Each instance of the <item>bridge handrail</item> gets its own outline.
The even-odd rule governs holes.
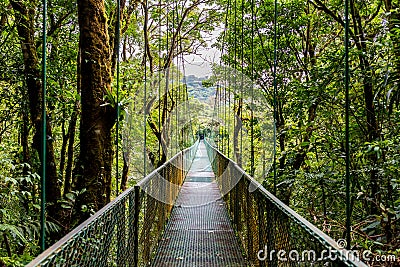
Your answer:
[[[198,139],[194,145],[178,153],[168,161],[153,171],[134,186],[126,190],[105,206],[58,241],[43,252],[26,266],[30,267],[39,266],[108,266],[111,261],[119,265],[137,266],[149,260],[152,250],[160,237],[156,236],[145,244],[139,243],[140,239],[147,238],[141,235],[148,233],[160,234],[162,230],[159,225],[167,219],[178,192],[171,192],[171,190],[178,190],[184,179],[197,150],[199,142]],[[162,177],[178,188],[167,188],[168,193],[172,199],[172,203],[165,203],[150,196],[143,188],[150,182],[161,175],[166,174],[170,177]],[[146,213],[151,214],[153,210],[148,210],[151,205],[157,205],[156,214],[152,214],[153,220],[146,219],[144,215],[139,217],[139,213]],[[142,259],[141,253],[145,254]],[[153,219],[157,216],[157,220]]]
[[[228,162],[225,167],[231,166],[238,171],[247,182],[248,187],[247,191],[251,192],[258,192],[265,198],[273,204],[273,205],[290,218],[298,225],[317,240],[331,252],[337,256],[340,260],[339,266],[368,266],[350,251],[346,250],[339,246],[337,242],[330,237],[292,209],[267,190],[257,181],[248,174],[235,162],[231,159],[227,157],[220,151],[206,140],[205,142],[208,153],[212,151]],[[215,155],[209,156],[209,157],[212,162],[214,172],[218,172],[217,167],[215,164],[218,160]],[[233,191],[240,181],[237,181],[231,189]],[[233,176],[230,170],[227,175],[222,178]],[[252,255],[248,255],[248,259],[252,259]],[[220,174],[216,173],[216,177]],[[221,188],[223,185],[219,184]],[[223,187],[221,191],[224,192]],[[236,204],[237,200],[235,200]],[[235,224],[234,219],[233,222]]]

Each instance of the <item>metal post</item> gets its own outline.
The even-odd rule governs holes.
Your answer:
[[[135,257],[136,253],[135,239],[135,214],[137,209],[139,209],[139,208],[136,204],[136,192],[134,191],[129,194],[129,206],[128,229],[129,229],[128,233],[128,237],[127,248],[126,250],[128,254],[127,256],[128,258],[128,266],[132,267],[137,261]]]
[[[47,134],[47,130],[46,128],[47,124],[46,115],[47,117],[46,106],[46,96],[47,72],[46,68],[47,36],[46,19],[47,21],[47,1],[43,0],[43,18],[42,55],[42,146],[41,184],[41,201],[40,224],[40,245],[41,251],[45,251],[45,230],[46,198],[46,162]]]
[[[121,205],[120,210],[116,212],[118,213],[116,215],[118,219],[117,224],[118,229],[117,230],[117,240],[118,238],[117,247],[117,266],[126,266],[127,260],[127,254],[129,253],[127,247],[126,240],[127,242],[126,235],[126,200],[122,200],[120,204],[118,205]]]
[[[139,262],[139,215],[141,207],[140,194],[140,187],[135,185],[134,190],[134,208],[135,206],[134,215],[133,229],[134,235],[134,266],[137,267]]]

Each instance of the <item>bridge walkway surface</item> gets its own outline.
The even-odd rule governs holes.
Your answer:
[[[200,142],[195,158],[181,189],[169,220],[167,224],[151,266],[189,266],[193,267],[208,266],[247,266],[245,259],[242,255],[242,251],[237,240],[229,218],[226,206],[216,182],[206,150],[204,143]]]

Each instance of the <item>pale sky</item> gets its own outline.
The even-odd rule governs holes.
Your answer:
[[[208,46],[207,48],[199,48],[196,55],[194,54],[184,56],[185,62],[185,72],[186,76],[190,75],[194,75],[200,77],[211,76],[212,72],[211,67],[212,63],[219,63],[220,61],[221,52],[215,48],[211,48],[211,45],[215,43],[215,41],[221,32],[221,29],[214,30],[209,36],[204,36],[204,39],[207,40]],[[182,66],[181,69],[182,71]]]

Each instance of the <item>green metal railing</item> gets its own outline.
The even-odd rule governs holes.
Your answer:
[[[177,154],[170,160],[147,176],[136,185],[122,193],[118,197],[41,254],[28,265],[28,267],[39,266],[97,266],[143,266],[148,265],[163,231],[178,193],[194,158],[198,145],[198,140],[193,146]]]
[[[346,250],[343,241],[336,242],[270,193],[235,163],[205,141],[207,150],[217,182],[226,203],[233,227],[239,239],[246,257],[252,266],[368,266],[359,260],[362,255]]]

